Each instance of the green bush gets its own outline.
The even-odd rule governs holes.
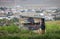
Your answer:
[[[3,30],[8,32],[9,33],[10,33],[18,32],[18,27],[16,26],[4,26],[0,27],[1,32]]]

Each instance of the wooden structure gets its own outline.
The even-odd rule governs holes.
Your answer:
[[[19,20],[20,26],[25,27],[25,29],[32,30],[39,30],[39,33],[41,31],[41,33],[45,33],[45,22],[44,18],[40,17],[31,16],[33,17],[29,16],[23,16],[21,15]],[[40,30],[40,29],[41,29],[42,30]]]

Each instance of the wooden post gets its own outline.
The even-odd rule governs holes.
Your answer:
[[[41,30],[41,34],[44,34],[45,32],[45,19],[43,18],[41,18],[40,24]]]

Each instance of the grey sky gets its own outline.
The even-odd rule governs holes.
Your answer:
[[[60,0],[0,0],[0,6],[10,6],[23,5],[30,5],[28,4],[33,5],[46,6],[51,6],[56,7],[60,7]]]

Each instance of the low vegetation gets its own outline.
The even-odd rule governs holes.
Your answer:
[[[22,30],[18,28],[19,27],[15,25],[5,26],[0,26],[0,39],[60,39],[60,21],[50,21],[48,22],[47,20],[46,25],[46,33],[44,34],[37,34],[32,32],[32,29],[31,31],[27,30]]]

